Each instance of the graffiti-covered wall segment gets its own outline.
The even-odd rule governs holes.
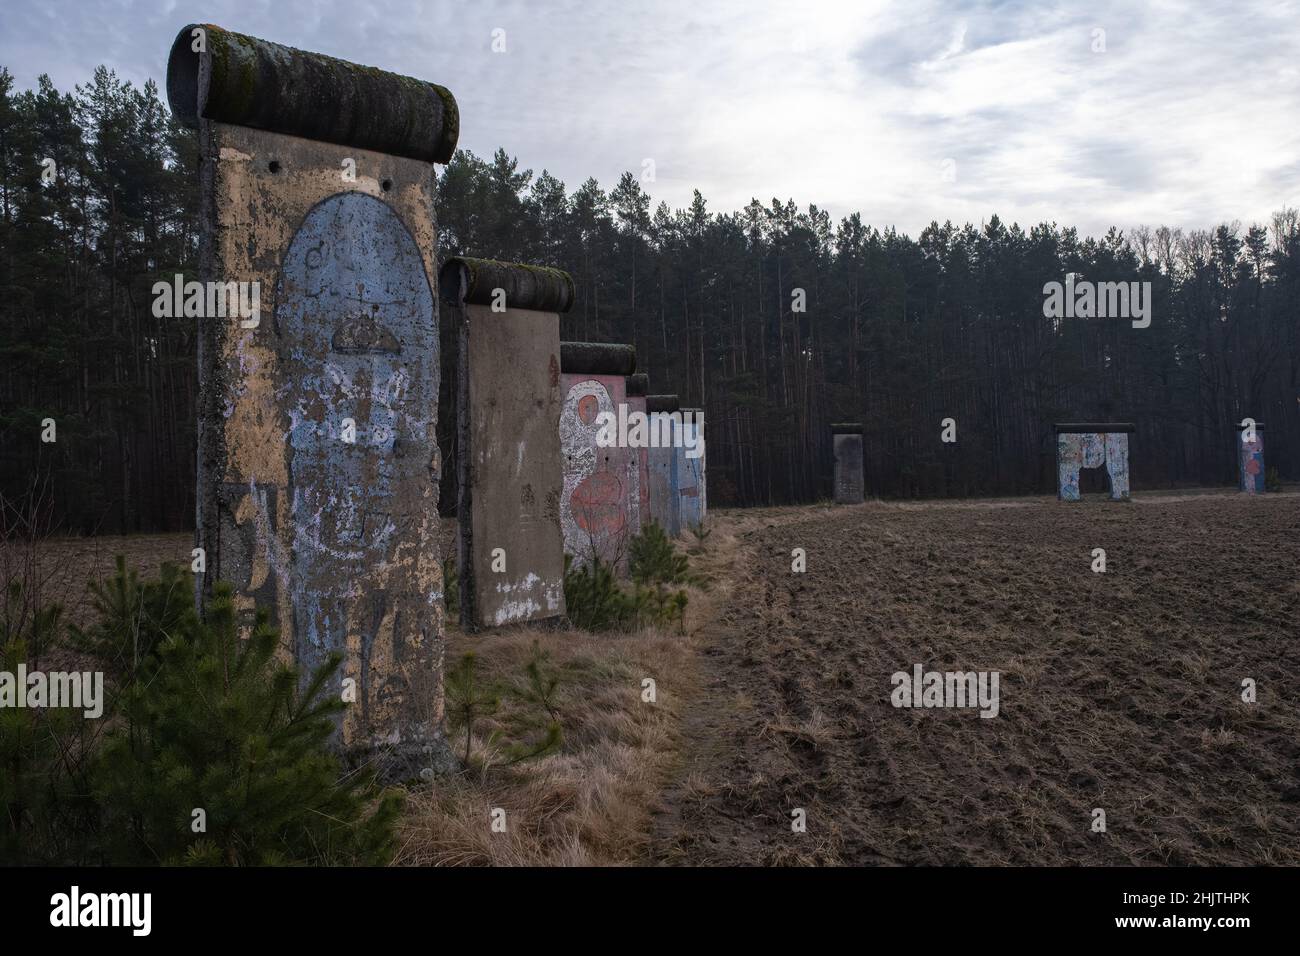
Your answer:
[[[442,728],[442,581],[437,528],[439,360],[433,162],[445,162],[454,150],[458,127],[455,100],[442,87],[202,25],[190,25],[178,35],[169,60],[167,88],[174,115],[199,129],[202,280],[249,283],[260,290],[261,314],[244,320],[208,315],[200,319],[198,542],[208,556],[199,599],[220,579],[232,582],[245,626],[259,605],[270,612],[282,635],[281,656],[300,665],[303,680],[332,653],[344,659],[328,690],[348,702],[333,735],[336,748],[374,760],[390,777],[451,766]]]
[[[675,537],[682,533],[681,502],[678,485],[679,473],[672,439],[675,426],[674,418],[679,415],[679,400],[676,394],[647,396],[646,403],[651,433],[658,436],[668,434],[669,442],[654,442],[647,449],[650,515],[670,536]]]
[[[1263,422],[1247,421],[1236,429],[1237,451],[1239,470],[1239,490],[1246,494],[1260,494],[1266,492],[1266,474],[1264,458]]]
[[[635,514],[634,526],[637,532],[651,520],[650,508],[649,453],[649,441],[635,449],[637,461],[637,485],[633,499]],[[648,416],[646,400],[649,386],[647,373],[636,373],[627,377],[626,384],[627,405],[631,413],[641,414],[648,423]]]
[[[589,563],[594,556],[619,568],[625,567],[628,544],[639,528],[639,497],[640,459],[636,449],[617,441],[617,427],[611,432],[609,424],[627,416],[626,380],[635,370],[635,350],[629,345],[565,342],[561,344],[561,383],[564,393],[559,429],[563,460],[563,487],[559,509],[565,550],[579,567]]]
[[[561,406],[559,314],[573,303],[573,280],[561,270],[467,258],[453,258],[444,265],[439,278],[446,316],[459,330],[457,425],[460,613],[462,626],[472,630],[564,616],[564,558],[560,522],[562,465],[558,427]]]
[[[1129,464],[1129,435],[1136,430],[1131,423],[1059,423],[1054,426],[1057,437],[1058,496],[1061,500],[1072,501],[1080,500],[1079,478],[1081,469],[1105,467],[1109,482],[1111,500],[1127,500],[1130,495]]]
[[[681,421],[674,423],[674,467],[676,471],[676,483],[679,500],[679,520],[683,531],[703,527],[706,521],[707,502],[706,497],[703,409],[696,408],[681,409]]]

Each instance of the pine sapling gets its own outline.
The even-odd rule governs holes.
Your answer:
[[[464,763],[468,766],[470,762],[474,727],[476,721],[494,714],[499,706],[499,697],[480,684],[477,673],[477,657],[473,650],[465,653],[455,665],[446,672],[444,685],[449,715],[464,728],[466,736]]]

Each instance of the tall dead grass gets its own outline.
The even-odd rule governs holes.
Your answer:
[[[522,704],[506,693],[497,714],[476,724],[472,750],[483,764],[450,779],[440,779],[411,790],[400,829],[396,864],[423,866],[472,865],[557,866],[631,865],[646,862],[652,823],[664,787],[681,760],[683,707],[696,687],[696,648],[730,588],[726,572],[738,545],[735,535],[719,527],[704,547],[691,548],[692,567],[708,578],[708,591],[691,588],[684,636],[675,625],[623,635],[524,628],[470,636],[449,628],[448,662],[473,648],[484,680],[507,686],[520,678],[536,641],[549,656],[549,666],[560,675],[558,705],[565,741],[558,752],[537,760],[508,765],[490,739],[494,731],[506,731]],[[505,810],[505,832],[492,831],[492,810]],[[643,702],[643,679],[655,680],[655,703]],[[452,748],[464,752],[464,731],[453,731]]]
[[[506,732],[520,703],[507,692],[496,715],[478,722],[471,750],[483,764],[450,779],[438,779],[411,792],[401,829],[396,863],[410,865],[600,865],[633,863],[644,854],[652,809],[677,746],[681,680],[689,678],[691,650],[689,638],[654,630],[625,635],[594,635],[579,631],[551,632],[525,628],[489,635],[450,634],[448,659],[474,648],[484,680],[507,685],[523,672],[535,640],[550,656],[550,666],[561,675],[557,703],[565,738],[558,753],[510,766],[491,740],[494,731]],[[642,700],[642,679],[655,680],[655,703]],[[492,810],[505,810],[505,832],[492,831]],[[452,740],[455,750],[464,751],[463,730]]]

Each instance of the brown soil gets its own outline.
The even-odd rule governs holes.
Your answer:
[[[195,546],[193,532],[170,534],[52,538],[40,545],[40,586],[44,599],[62,605],[64,622],[86,626],[95,619],[93,596],[87,591],[90,581],[104,581],[114,575],[116,556],[124,556],[128,568],[137,571],[141,580],[155,579],[163,562],[172,562],[188,569],[192,561],[192,550]]]
[[[702,864],[1300,864],[1300,494],[1253,498],[1224,493],[1062,503],[1048,499],[725,512],[715,522],[738,537],[731,599],[701,636],[697,694],[685,703],[683,760],[657,819],[652,852],[660,862]],[[1000,715],[983,720],[975,709],[895,709],[890,675],[919,663],[931,671],[1000,671]],[[791,573],[791,548],[807,549],[807,573]],[[791,832],[793,808],[806,809],[807,833]],[[1092,551],[1106,549],[1107,574],[1092,573]],[[1256,680],[1258,702],[1242,702],[1242,679]],[[1105,809],[1107,832],[1092,833],[1093,808]]]

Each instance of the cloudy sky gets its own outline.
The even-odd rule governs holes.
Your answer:
[[[931,0],[770,3],[765,0],[612,0],[602,3],[473,0],[211,0],[199,4],[170,0],[17,0],[0,5],[0,61],[24,88],[46,71],[63,90],[85,80],[100,62],[131,81],[164,80],[166,54],[179,27],[196,20],[442,83],[456,95],[462,115],[461,146],[487,156],[500,145],[536,172],[546,168],[573,188],[590,175],[610,189],[621,172],[654,161],[653,199],[684,207],[699,187],[715,212],[737,209],[754,197],[819,204],[837,218],[856,210],[870,223],[916,233],[933,219],[982,222],[994,213],[1023,225],[1048,219],[1097,234],[1112,224],[1205,227],[1224,221],[1261,222],[1283,205],[1300,206],[1300,19],[1295,2],[1110,2],[935,2]],[[504,30],[505,52],[492,51],[495,30]]]

